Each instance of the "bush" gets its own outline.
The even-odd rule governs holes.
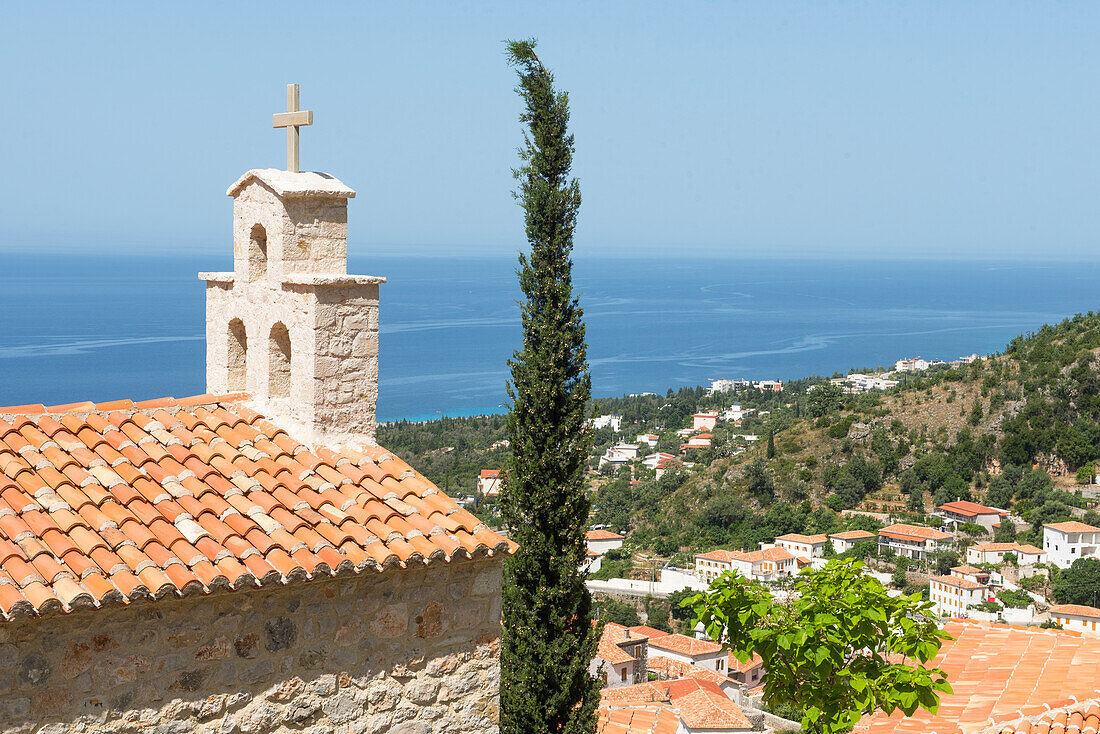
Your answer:
[[[1006,589],[1000,591],[997,595],[998,599],[1007,607],[1014,608],[1025,608],[1031,605],[1033,602],[1030,596],[1024,591],[1015,591]]]

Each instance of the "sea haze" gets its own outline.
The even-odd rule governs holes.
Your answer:
[[[999,350],[1015,335],[1095,307],[1091,288],[1100,274],[1100,263],[1015,263],[728,259],[695,258],[687,247],[663,259],[577,259],[575,283],[585,312],[594,395],[606,396],[706,383],[709,377],[786,379],[891,363],[902,356],[948,358]],[[229,261],[209,256],[146,257],[3,254],[0,263],[0,405],[191,395],[204,392],[204,284],[195,277],[199,270],[230,269]],[[387,276],[382,289],[379,420],[416,419],[501,411],[506,401],[507,360],[520,342],[515,261],[510,258],[414,257],[351,257],[350,272]]]

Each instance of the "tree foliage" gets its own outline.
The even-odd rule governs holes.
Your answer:
[[[525,126],[522,167],[513,172],[520,186],[516,195],[523,208],[530,255],[520,255],[519,281],[526,300],[521,309],[523,345],[510,361],[511,379],[508,390],[513,405],[506,421],[512,453],[504,478],[501,501],[503,515],[519,548],[505,563],[503,591],[503,623],[501,647],[500,728],[504,734],[582,734],[595,730],[600,685],[588,673],[600,636],[591,621],[592,601],[578,568],[585,555],[584,536],[591,508],[582,483],[593,437],[584,424],[591,386],[587,364],[583,314],[572,288],[570,255],[580,198],[579,185],[570,175],[574,142],[568,131],[568,95],[555,89],[553,76],[535,55],[533,41],[508,42],[508,60],[518,73],[518,92],[526,105],[520,119]]]
[[[1052,595],[1058,604],[1075,604],[1095,606],[1100,595],[1100,559],[1092,558],[1079,558],[1067,569],[1062,570],[1053,586]]]
[[[898,708],[910,715],[920,707],[935,713],[939,703],[938,693],[952,692],[943,670],[922,665],[932,659],[948,635],[937,627],[930,604],[908,596],[891,597],[880,582],[862,572],[862,564],[854,561],[831,561],[821,571],[803,571],[794,586],[799,597],[788,604],[776,603],[765,589],[730,573],[713,581],[709,591],[686,600],[711,637],[726,645],[740,661],[747,661],[753,653],[761,655],[766,671],[763,699],[767,706],[792,706],[803,711],[802,730],[819,734],[837,734],[850,731],[863,715],[879,710],[889,713]]]

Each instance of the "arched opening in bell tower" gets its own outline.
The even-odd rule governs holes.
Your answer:
[[[229,324],[228,330],[227,373],[227,389],[231,392],[242,391],[246,389],[247,359],[247,340],[245,326],[240,319],[235,318]]]
[[[289,398],[291,382],[291,345],[288,329],[282,322],[278,322],[273,325],[270,333],[269,348],[270,355],[269,364],[269,397],[275,399]]]
[[[251,230],[248,250],[249,280],[256,280],[265,276],[267,272],[268,263],[267,236],[265,228],[259,224],[255,224]]]

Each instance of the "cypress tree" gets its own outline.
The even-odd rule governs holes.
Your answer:
[[[521,308],[523,345],[509,361],[511,380],[507,390],[513,405],[506,421],[512,450],[503,481],[501,503],[503,516],[519,549],[504,565],[501,694],[501,734],[581,734],[594,731],[600,686],[588,673],[599,639],[591,621],[592,601],[579,568],[585,557],[584,537],[591,507],[584,488],[584,470],[594,439],[584,420],[591,387],[588,370],[582,309],[572,291],[570,254],[580,198],[578,181],[570,177],[574,140],[568,132],[568,94],[555,89],[553,76],[536,57],[534,41],[508,42],[508,62],[518,71],[517,91],[526,105],[519,121],[525,125],[522,166],[512,172],[519,183],[515,195],[525,211],[525,226],[531,253],[519,255],[519,281],[526,299]]]

